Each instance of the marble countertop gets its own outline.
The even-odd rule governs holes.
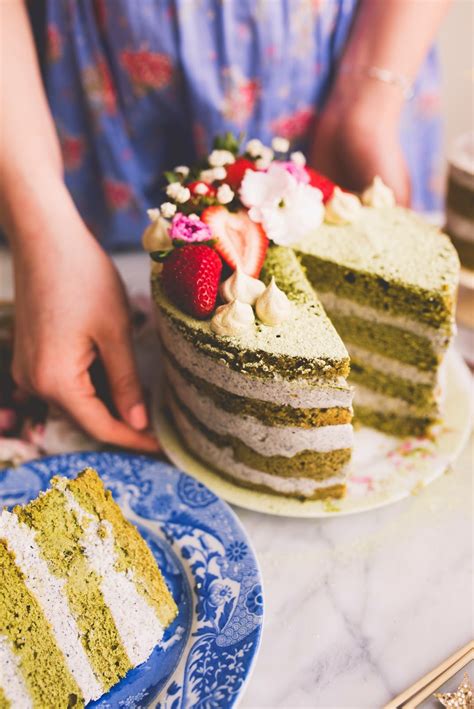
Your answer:
[[[303,520],[270,517],[236,509],[254,545],[263,573],[266,608],[263,641],[255,669],[241,704],[242,709],[266,707],[369,708],[382,706],[473,638],[473,441],[472,436],[466,448],[451,470],[419,494],[388,507],[358,515],[320,520]]]
[[[369,709],[382,706],[473,638],[473,474],[474,440],[472,436],[466,448],[451,470],[420,493],[388,507],[362,514],[321,520],[293,519],[269,516],[235,509],[253,542],[262,570],[266,605],[263,640],[255,668],[240,705],[242,709],[313,707],[319,709],[332,708]],[[144,253],[118,258],[118,265],[130,291],[146,292],[149,265]],[[0,296],[11,298],[10,268],[4,257],[0,281]]]

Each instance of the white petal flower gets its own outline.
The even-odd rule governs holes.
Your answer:
[[[181,175],[185,178],[189,175],[190,169],[188,166],[183,165],[179,165],[179,166],[174,167],[174,172]]]
[[[219,203],[223,204],[227,204],[232,201],[234,197],[234,193],[230,186],[226,184],[222,184],[217,191],[217,199]]]
[[[208,194],[209,190],[209,189],[208,185],[203,182],[199,182],[194,186],[193,191],[194,193],[202,196]]]
[[[257,139],[253,139],[248,141],[245,148],[245,152],[249,154],[250,156],[254,157],[258,157],[262,154],[262,150],[265,147],[261,141]]]
[[[226,150],[213,150],[210,154],[208,160],[210,167],[221,167],[227,164],[231,164],[235,162],[235,157],[230,151]]]
[[[213,168],[214,180],[224,180],[227,174],[227,172],[224,167],[220,166],[222,167],[217,167]]]
[[[249,210],[249,216],[252,220],[258,222],[263,220],[262,210],[264,208],[275,208],[282,200],[287,199],[298,184],[293,176],[286,170],[277,163],[273,163],[269,168],[267,172],[260,172],[247,170],[242,181],[240,192],[240,197],[242,202]]]
[[[207,169],[200,172],[199,178],[203,183],[210,184],[214,181],[215,177],[214,176],[214,168],[210,168],[212,169]]]
[[[290,143],[288,139],[279,136],[275,136],[273,139],[271,144],[274,151],[280,153],[287,153],[290,147]]]
[[[170,202],[165,202],[161,204],[160,212],[161,210],[161,215],[167,219],[171,219],[174,215],[176,212],[176,205]],[[149,217],[152,210],[148,210]]]
[[[184,203],[188,201],[190,199],[191,195],[190,190],[186,187],[181,186],[181,189],[175,199],[178,203]]]
[[[291,153],[290,157],[291,161],[295,163],[295,164],[303,167],[306,163],[306,159],[304,155],[301,151],[296,151]]]
[[[172,199],[178,202],[177,197],[183,188],[182,187],[181,183],[176,181],[169,184],[166,188],[166,194]]]
[[[269,239],[279,245],[290,245],[300,242],[310,233],[320,226],[324,218],[324,207],[322,201],[322,194],[320,190],[309,185],[301,183],[296,183],[296,188],[277,206],[265,206],[261,209],[262,217],[262,225]]]

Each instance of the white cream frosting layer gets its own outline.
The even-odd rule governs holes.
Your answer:
[[[353,392],[342,377],[330,383],[324,379],[310,381],[292,381],[276,376],[271,380],[259,378],[230,369],[227,365],[198,351],[176,328],[172,327],[167,319],[157,310],[157,316],[161,338],[168,351],[172,353],[179,365],[198,377],[226,391],[241,396],[282,405],[289,405],[295,408],[312,408],[351,407]]]
[[[109,608],[121,640],[132,665],[136,666],[145,661],[162,638],[164,630],[153,608],[138,591],[132,571],[120,572],[116,570],[118,558],[115,549],[115,540],[111,524],[106,519],[100,523],[89,513],[80,506],[70,491],[60,484],[56,486],[62,489],[68,507],[76,516],[84,531],[80,541],[91,568],[101,577],[100,586],[105,602]]]
[[[429,410],[425,407],[421,409],[415,405],[411,404],[400,398],[386,395],[367,388],[359,384],[355,386],[356,391],[355,396],[355,406],[367,407],[381,413],[393,413],[402,416],[427,416],[425,415],[435,416],[439,414],[439,406],[435,405]]]
[[[349,344],[347,346],[352,360],[360,362],[361,365],[366,364],[377,370],[382,374],[407,379],[416,384],[425,384],[435,386],[438,380],[438,375],[439,369],[429,371],[421,370],[416,367],[374,352],[369,351],[357,345]]]
[[[65,581],[57,577],[50,572],[35,538],[35,532],[25,524],[20,522],[14,513],[3,511],[0,516],[0,537],[5,539],[8,547],[14,553],[16,564],[24,575],[26,586],[38,602],[52,628],[56,642],[64,656],[65,661],[72,675],[80,688],[86,703],[101,696],[105,690],[96,677],[82,644],[80,630],[70,610],[65,589]]]
[[[454,326],[453,322],[449,333],[444,330],[438,330],[426,324],[401,315],[391,314],[357,302],[338,296],[332,292],[318,292],[318,296],[326,309],[342,316],[353,316],[374,323],[385,325],[389,325],[425,338],[430,341],[435,352],[442,352],[446,347],[446,342],[452,332]]]
[[[451,234],[460,239],[467,241],[474,242],[474,221],[459,214],[448,206],[447,205],[446,215],[447,229]]]
[[[19,665],[19,661],[17,656],[11,648],[8,638],[0,635],[0,687],[11,706],[23,709],[33,709],[33,703],[26,686]]]
[[[291,457],[305,450],[315,451],[324,453],[351,447],[353,443],[353,432],[351,424],[329,425],[307,429],[299,427],[268,426],[252,416],[237,416],[220,408],[209,398],[205,396],[195,387],[184,379],[176,369],[166,360],[166,371],[168,379],[179,398],[198,420],[210,430],[222,435],[234,436],[261,455],[268,456],[277,455]]]
[[[230,475],[238,481],[246,482],[258,485],[263,485],[280,494],[295,494],[310,498],[317,490],[324,489],[331,486],[344,483],[346,477],[345,473],[318,481],[308,478],[286,478],[266,473],[252,468],[234,459],[232,449],[228,447],[220,448],[207,439],[202,433],[191,424],[174,400],[170,397],[169,403],[173,416],[181,434],[189,448],[200,458],[216,468]]]

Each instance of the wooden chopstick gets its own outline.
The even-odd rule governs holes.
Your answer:
[[[471,660],[474,660],[474,641],[471,641],[406,690],[385,705],[384,709],[414,709],[424,699],[430,694],[438,689],[443,683],[457,672]]]

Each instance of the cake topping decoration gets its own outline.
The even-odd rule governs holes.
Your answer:
[[[246,211],[242,210],[231,212],[223,206],[214,206],[206,209],[202,214],[201,218],[209,226],[212,236],[216,239],[215,248],[226,262],[233,269],[239,268],[249,276],[258,277],[268,248],[268,239],[260,225],[253,222],[249,217]]]
[[[324,210],[321,191],[309,185],[298,182],[292,174],[277,162],[271,165],[266,172],[255,172],[247,171],[244,176],[240,190],[240,197],[243,203],[249,210],[249,216],[255,223],[261,223],[263,228],[269,239],[279,245],[290,245],[299,241],[323,222]]]
[[[170,249],[173,244],[169,235],[169,222],[161,216],[159,209],[150,209],[147,212],[151,222],[145,230],[142,236],[142,243],[144,250],[150,253],[158,251],[166,251]]]
[[[210,241],[212,237],[209,227],[194,213],[188,216],[178,212],[173,218],[170,229],[170,233],[171,239],[188,243]]]
[[[221,285],[219,291],[220,295],[224,301],[229,302],[236,300],[250,305],[254,305],[257,299],[265,290],[265,286],[263,282],[246,274],[238,267],[233,274],[225,281]]]
[[[362,201],[364,205],[371,207],[378,208],[391,207],[395,206],[395,198],[393,190],[386,185],[379,176],[375,176],[371,185],[367,188],[366,188],[362,194]]]
[[[210,324],[212,331],[219,335],[232,336],[237,336],[247,331],[255,323],[255,316],[251,304],[243,303],[238,300],[233,300],[232,302],[218,307],[212,319]]]
[[[291,304],[285,293],[277,286],[273,276],[270,283],[256,302],[256,313],[261,322],[270,326],[275,326],[284,322],[289,318],[291,310]]]
[[[331,224],[339,225],[348,224],[356,221],[360,214],[362,207],[360,200],[356,195],[345,192],[336,186],[332,196],[326,205],[325,217],[325,221]]]
[[[187,313],[199,319],[207,318],[213,311],[215,307],[222,268],[222,262],[215,250],[208,245],[200,244],[188,244],[172,251],[164,261],[162,275],[163,288],[170,300]]]
[[[278,245],[291,245],[300,241],[320,226],[324,219],[324,202],[330,198],[334,189],[334,183],[307,166],[304,154],[298,151],[289,153],[290,143],[285,137],[275,137],[270,148],[257,139],[253,139],[244,144],[231,133],[216,137],[209,155],[195,166],[179,165],[163,174],[168,183],[165,189],[167,198],[160,209],[148,212],[152,223],[144,233],[143,244],[154,262],[164,263],[163,279],[170,270],[166,266],[169,259],[174,269],[182,257],[173,253],[190,245],[204,245],[212,249],[221,265],[220,256],[232,270],[239,270],[221,290],[226,301],[236,298],[247,304],[254,303],[257,297],[263,295],[261,285],[257,282],[271,240]],[[177,288],[171,298],[189,314],[194,310]],[[188,277],[188,284],[193,298],[198,285]],[[204,317],[202,307],[197,307],[198,317]],[[153,273],[158,274],[161,266],[155,266]]]

